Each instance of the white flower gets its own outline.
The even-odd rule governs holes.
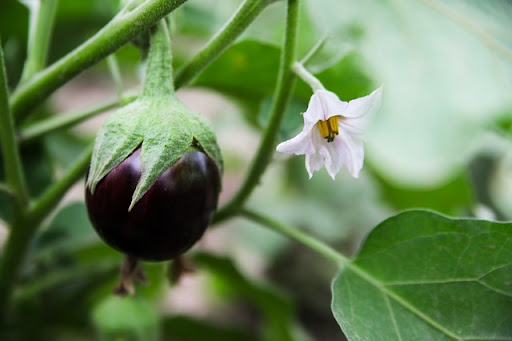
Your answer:
[[[278,145],[276,151],[297,155],[306,154],[305,163],[310,177],[325,164],[328,173],[333,179],[344,164],[352,176],[357,178],[363,165],[364,153],[362,134],[367,117],[377,111],[380,106],[382,91],[382,86],[369,95],[346,102],[340,100],[337,95],[324,89],[316,90],[311,98],[306,111],[303,115],[304,121],[304,130],[293,138]]]

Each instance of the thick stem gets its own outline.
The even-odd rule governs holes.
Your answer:
[[[188,83],[210,64],[224,51],[232,44],[235,40],[256,18],[267,5],[273,2],[273,0],[245,0],[229,20],[211,39],[192,59],[189,63],[177,71],[175,79],[175,87],[179,88]]]
[[[45,67],[51,35],[53,28],[56,10],[57,8],[58,0],[40,0],[29,2],[30,14],[30,24],[28,41],[27,56],[25,63],[21,80],[25,81],[41,70]]]
[[[36,75],[18,88],[11,98],[11,110],[18,123],[28,116],[31,111],[57,89],[82,71],[91,66],[115,51],[139,33],[153,25],[166,15],[185,2],[187,0],[155,0],[144,2],[133,10],[124,14],[117,16],[94,36],[58,61]]]
[[[299,242],[316,252],[339,265],[346,265],[350,260],[326,244],[295,228],[283,224],[253,211],[246,209],[242,209],[240,212],[242,216],[247,218],[261,225]]]
[[[242,185],[238,191],[228,204],[218,211],[213,222],[218,222],[223,220],[236,213],[243,206],[255,187],[259,184],[260,179],[267,167],[275,150],[276,138],[285,112],[291,96],[295,79],[295,75],[292,71],[292,66],[295,61],[298,19],[300,0],[288,0],[286,20],[286,27],[279,72],[278,79],[268,125],[265,131],[256,155],[253,160],[247,175]]]
[[[60,180],[55,183],[29,208],[28,212],[14,222],[9,234],[3,254],[0,260],[0,320],[5,318],[11,298],[14,285],[18,277],[25,259],[26,252],[29,244],[34,234],[42,221],[56,206],[70,187],[84,175],[88,167],[92,151],[91,145],[86,152],[82,155]]]
[[[37,139],[47,134],[65,129],[104,112],[111,109],[133,102],[138,97],[134,95],[123,95],[117,98],[106,101],[92,107],[74,112],[59,114],[45,120],[33,124],[22,130],[18,135],[18,141],[23,144]]]
[[[307,84],[313,89],[313,91],[321,90],[325,90],[325,88],[321,82],[312,74],[306,69],[302,63],[296,62],[293,66],[293,71]]]
[[[157,96],[168,96],[174,93],[174,89],[172,64],[171,45],[168,29],[165,21],[161,20],[151,38],[151,43],[148,55],[146,69],[146,73],[142,96],[152,97]]]
[[[9,108],[9,98],[6,71],[4,63],[3,52],[0,39],[0,139],[1,149],[5,171],[7,184],[14,193],[17,203],[17,209],[20,209],[28,203],[28,194],[18,148],[16,141],[13,118]]]

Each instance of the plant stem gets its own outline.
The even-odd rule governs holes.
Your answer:
[[[11,98],[11,110],[18,123],[25,119],[32,110],[62,85],[85,69],[93,65],[119,48],[139,33],[155,24],[159,20],[185,2],[187,0],[155,0],[144,2],[132,11],[117,16],[94,36],[58,61],[37,74],[31,79],[19,87]]]
[[[172,64],[171,43],[167,26],[165,21],[161,20],[151,38],[150,48],[147,59],[146,72],[142,95],[146,97],[153,97],[156,95],[168,96],[174,93],[174,88]]]
[[[83,176],[88,166],[92,152],[92,144],[67,172],[64,176],[50,187],[39,199],[35,201],[24,215],[15,220],[9,234],[3,254],[0,260],[0,320],[5,318],[11,298],[14,285],[20,273],[25,257],[28,246],[34,234],[42,221],[55,207],[71,186]]]
[[[281,234],[297,241],[318,253],[328,259],[339,265],[344,265],[349,264],[350,260],[331,247],[319,240],[295,228],[283,224],[263,215],[247,209],[241,209],[240,214],[244,217]]]
[[[116,86],[118,97],[121,98],[124,90],[122,78],[118,62],[116,57],[115,54],[112,54],[107,57],[107,64],[113,80]]]
[[[49,46],[52,31],[58,2],[58,0],[40,0],[27,3],[30,10],[30,23],[27,52],[27,59],[26,59],[21,79],[22,83],[23,82],[29,79],[35,74],[45,67]]]
[[[138,96],[131,94],[129,95],[122,95],[121,98],[117,98],[108,100],[92,107],[74,112],[59,114],[45,120],[35,123],[24,129],[18,134],[18,141],[23,144],[37,139],[47,134],[65,129],[106,111],[129,103],[135,100]]]
[[[282,51],[278,78],[268,125],[264,133],[257,152],[252,162],[246,178],[238,191],[228,204],[219,210],[214,219],[214,222],[219,222],[235,214],[243,206],[255,187],[259,182],[271,159],[275,148],[276,137],[292,92],[295,80],[295,76],[292,70],[292,64],[295,62],[298,19],[300,0],[288,0],[287,8],[285,36]]]
[[[245,0],[229,20],[192,59],[190,62],[177,71],[175,78],[175,87],[179,88],[188,83],[210,64],[224,51],[232,44],[235,40],[256,18],[266,6],[275,0]]]
[[[293,66],[293,71],[307,84],[314,90],[312,91],[321,90],[325,90],[325,88],[321,82],[312,74],[306,69],[302,63],[296,62]]]
[[[303,65],[306,65],[312,57],[314,57],[323,47],[327,41],[329,37],[328,33],[322,37],[300,61],[299,63]]]
[[[28,193],[26,187],[24,175],[17,143],[16,142],[15,132],[13,119],[9,107],[9,96],[8,91],[6,69],[5,69],[3,53],[0,39],[0,144],[5,170],[7,184],[14,193],[16,200],[16,209],[18,210],[25,206],[28,202]]]

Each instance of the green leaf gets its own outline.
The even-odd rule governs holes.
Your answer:
[[[195,341],[199,340],[222,341],[238,341],[242,340],[247,341],[257,341],[258,339],[250,332],[235,328],[220,325],[219,323],[213,323],[204,321],[187,316],[174,316],[163,321],[163,333],[166,338],[177,341]]]
[[[382,198],[396,209],[399,210],[419,208],[430,209],[446,214],[455,215],[471,211],[475,202],[471,184],[466,174],[461,174],[443,184],[428,189],[403,187],[399,186],[388,180],[383,178],[376,172],[375,173]]]
[[[450,219],[428,211],[410,211],[398,215],[383,222],[371,233],[358,256],[343,269],[333,283],[333,314],[349,340],[508,340],[512,339],[512,274],[511,270],[512,248],[512,224],[466,219]]]
[[[301,340],[297,330],[294,330],[294,309],[288,298],[268,286],[256,283],[250,280],[238,270],[230,259],[205,253],[194,254],[193,261],[203,268],[209,270],[215,276],[227,285],[230,295],[247,299],[261,311],[266,323],[265,340],[285,341],[288,340]]]
[[[157,313],[153,307],[139,298],[133,297],[127,297],[109,296],[95,307],[92,314],[92,318],[101,340],[151,341],[155,341],[159,340],[159,318]]]
[[[24,166],[25,175],[27,180],[27,185],[32,196],[38,196],[54,181],[54,171],[51,165],[49,158],[45,153],[42,145],[37,143],[24,146],[21,149],[21,160]],[[0,194],[0,219],[10,222],[12,218],[12,209],[10,199],[6,196]],[[0,180],[3,180],[4,176],[3,160],[0,155]]]

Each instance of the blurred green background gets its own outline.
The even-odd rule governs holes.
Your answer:
[[[486,1],[400,0],[306,0],[302,5],[298,56],[302,56],[320,39],[329,34],[326,45],[308,66],[327,88],[346,100],[366,95],[380,85],[384,86],[383,102],[366,135],[366,161],[360,179],[353,179],[343,170],[334,183],[323,169],[308,180],[303,158],[278,155],[249,202],[249,206],[314,235],[349,255],[354,254],[370,229],[386,217],[405,209],[424,207],[452,216],[474,216],[497,219],[512,219],[512,161],[510,144],[512,104],[512,4],[505,0]],[[109,294],[116,281],[121,255],[102,244],[89,224],[83,201],[83,183],[73,189],[34,241],[15,296],[15,310],[9,324],[0,328],[0,340],[17,340],[343,340],[343,336],[330,311],[330,282],[336,269],[311,251],[239,218],[211,229],[189,254],[197,271],[185,275],[177,285],[169,283],[167,264],[146,264],[151,285],[139,288],[137,297],[120,300]],[[258,144],[260,132],[265,125],[276,77],[283,29],[284,1],[271,4],[230,49],[179,94],[186,104],[206,116],[215,128],[226,164],[222,203],[235,192]],[[106,115],[102,115],[67,132],[54,133],[23,147],[22,152],[32,196],[40,194],[80,153],[93,137]],[[221,4],[205,0],[191,0],[172,14],[172,31],[175,68],[179,68],[204,45],[238,7],[240,0],[223,0]],[[94,34],[114,16],[119,7],[118,0],[60,1],[48,58],[51,64]],[[79,75],[51,97],[30,122],[63,112],[80,109],[117,93],[105,61]],[[28,27],[28,9],[17,0],[2,0],[0,7],[0,28],[10,85],[14,89],[19,79],[24,61]],[[278,140],[287,139],[299,132],[311,90],[299,80]],[[117,52],[126,88],[138,88],[140,80],[140,51],[130,43]],[[8,200],[0,195],[0,220],[11,220]],[[0,232],[0,244],[8,232],[4,226]]]

